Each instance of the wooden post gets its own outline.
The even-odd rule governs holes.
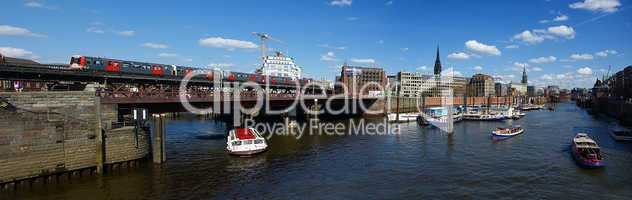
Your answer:
[[[164,121],[165,115],[163,114],[154,114],[153,116],[154,124],[153,122],[152,139],[152,152],[153,162],[156,164],[160,164],[166,161],[165,144],[165,126]]]
[[[94,130],[96,147],[96,173],[100,175],[102,175],[104,171],[103,169],[104,165],[105,151],[105,145],[102,128],[101,109],[100,97],[96,96],[98,97],[95,97],[95,128]]]

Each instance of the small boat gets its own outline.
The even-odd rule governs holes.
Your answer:
[[[426,123],[422,125],[427,125],[442,126],[446,124],[448,119],[447,116],[433,116],[422,120]],[[463,115],[461,114],[453,114],[453,123],[455,123],[459,122],[463,120]]]
[[[609,132],[611,137],[617,141],[619,141],[632,142],[632,130],[629,129],[618,125],[619,124],[614,123],[609,126]]]
[[[396,113],[390,113],[392,114],[388,114],[388,121],[391,122],[412,122],[417,121],[417,116],[418,118],[419,114],[413,113],[400,113],[398,118]]]
[[[585,167],[601,167],[605,166],[601,153],[600,148],[596,142],[585,133],[577,133],[575,137],[573,138],[572,143],[572,154],[574,159],[580,166]]]
[[[258,131],[253,128],[237,128],[230,131],[228,137],[227,146],[226,148],[229,154],[233,155],[242,156],[250,156],[255,154],[260,153],[266,150],[268,146],[264,138],[260,135]]]
[[[520,134],[524,133],[524,129],[522,127],[518,126],[511,126],[513,127],[504,128],[500,128],[500,127],[493,131],[492,132],[492,136],[496,138],[502,139],[506,138],[510,138]]]
[[[521,118],[525,116],[527,114],[519,111],[514,111],[512,116],[510,117],[515,120],[516,120]]]

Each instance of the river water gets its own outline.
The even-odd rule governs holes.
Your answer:
[[[632,199],[632,143],[619,143],[612,140],[607,133],[608,119],[592,117],[571,103],[559,104],[556,112],[544,111],[532,111],[520,120],[500,122],[480,122],[466,121],[455,124],[455,133],[450,136],[435,128],[419,127],[414,123],[401,124],[400,133],[391,135],[305,135],[298,140],[291,136],[274,135],[269,141],[269,151],[254,157],[245,158],[229,156],[224,152],[226,127],[222,122],[194,118],[169,121],[167,127],[167,163],[161,166],[147,165],[134,169],[113,172],[103,177],[85,177],[67,182],[24,189],[0,196],[9,199],[238,199],[248,198],[262,199],[397,199],[410,198],[473,199]],[[592,170],[579,168],[574,162],[569,151],[571,139],[577,131],[588,132],[602,147],[608,166],[603,169]],[[490,136],[490,131],[499,126],[504,126],[517,123],[526,129],[525,133],[509,140],[493,141]],[[366,119],[377,122],[383,119]]]

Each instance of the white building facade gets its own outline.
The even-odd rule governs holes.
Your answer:
[[[295,64],[293,59],[284,55],[279,52],[277,52],[275,56],[266,56],[264,59],[263,65],[260,70],[261,74],[268,76],[289,77],[295,80],[302,78],[302,68]]]

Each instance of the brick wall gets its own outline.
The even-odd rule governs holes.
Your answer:
[[[93,92],[27,92],[23,93],[0,93],[0,183],[44,175],[96,166],[95,102],[96,98]],[[126,127],[110,130],[110,124],[117,120],[117,106],[111,104],[101,105],[103,126],[106,135],[104,139],[106,147],[105,155],[106,159],[105,163],[112,163],[141,158],[147,155],[149,150],[149,137],[145,131],[140,131],[137,138],[133,127]],[[136,137],[138,141],[138,145],[136,145]]]

